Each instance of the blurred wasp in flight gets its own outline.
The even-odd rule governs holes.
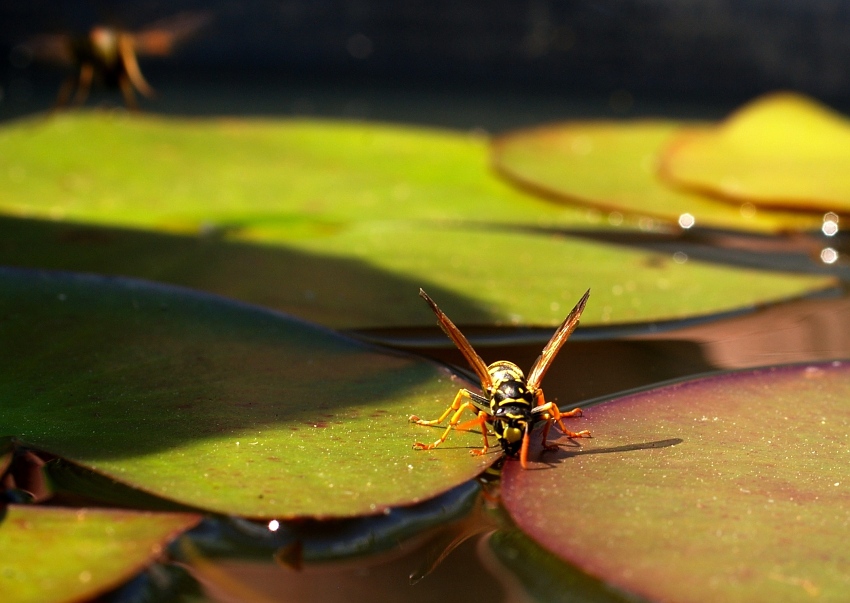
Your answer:
[[[132,32],[106,25],[96,25],[83,35],[74,35],[65,33],[37,35],[26,41],[22,46],[36,61],[74,67],[75,72],[64,81],[58,94],[56,108],[62,108],[70,103],[77,106],[82,105],[87,99],[93,84],[120,90],[126,106],[133,111],[138,109],[135,91],[148,98],[155,97],[155,91],[142,74],[138,61],[138,56],[169,56],[178,44],[192,37],[211,20],[211,15],[205,12],[197,13],[184,12],[156,22],[138,31]]]

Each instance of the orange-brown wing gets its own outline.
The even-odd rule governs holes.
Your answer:
[[[587,291],[568,315],[547,344],[540,355],[535,362],[528,375],[527,382],[530,390],[533,391],[538,388],[547,370],[562,346],[573,331],[578,325],[580,317],[584,309],[590,294],[589,288]]]
[[[148,25],[144,29],[132,33],[134,49],[138,55],[157,56],[167,56],[171,54],[177,45],[193,37],[212,20],[212,13],[205,12],[182,12]]]
[[[427,294],[421,287],[419,294],[429,305],[435,314],[442,329],[454,343],[464,356],[480,380],[482,388],[486,391],[492,390],[492,379],[485,363],[473,348],[466,338],[454,324]]]

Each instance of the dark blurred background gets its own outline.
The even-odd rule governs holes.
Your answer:
[[[211,22],[168,58],[139,58],[142,70],[160,97],[141,103],[145,111],[182,114],[314,115],[415,122],[492,131],[564,117],[658,115],[716,117],[762,92],[794,88],[843,110],[850,106],[850,2],[835,0],[400,0],[176,0],[94,1],[0,0],[0,120],[49,109],[66,72],[34,62],[19,46],[33,35],[49,32],[84,32],[98,22],[136,30],[183,11],[209,13]],[[120,94],[99,92],[87,104],[121,104]]]

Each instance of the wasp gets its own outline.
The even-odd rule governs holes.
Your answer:
[[[60,108],[71,102],[76,105],[81,105],[86,101],[93,83],[102,83],[105,87],[119,89],[128,108],[135,111],[139,109],[134,90],[148,98],[155,97],[155,91],[142,74],[138,61],[138,55],[169,56],[178,44],[194,35],[211,20],[211,14],[203,12],[183,12],[152,24],[140,31],[133,32],[107,25],[95,25],[86,35],[75,35],[68,33],[43,34],[35,36],[22,45],[37,61],[76,67],[77,74],[67,78],[60,89],[55,107]]]
[[[547,443],[550,427],[556,423],[568,438],[590,437],[590,432],[585,430],[574,433],[565,427],[562,418],[581,416],[581,408],[562,413],[554,402],[546,402],[540,384],[546,372],[562,346],[577,326],[590,294],[589,289],[571,311],[546,345],[526,377],[518,366],[512,362],[501,360],[487,366],[462,333],[429,296],[421,288],[419,294],[429,305],[437,317],[439,325],[462,353],[479,379],[484,396],[464,388],[460,389],[450,407],[436,420],[423,420],[414,414],[408,420],[421,425],[438,425],[452,415],[447,427],[440,438],[432,444],[416,442],[413,447],[422,450],[434,449],[445,441],[452,430],[480,427],[484,442],[483,448],[471,451],[476,455],[483,455],[489,450],[488,429],[489,425],[507,456],[519,457],[522,467],[526,469],[531,430],[540,422],[546,422],[542,433],[544,450],[558,449],[557,445]],[[470,411],[477,416],[474,420],[458,425],[464,411]]]

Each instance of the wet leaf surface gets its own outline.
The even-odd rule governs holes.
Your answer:
[[[850,422],[850,363],[833,362],[819,365],[796,365],[724,374],[686,381],[618,398],[586,409],[583,427],[593,430],[594,439],[563,445],[559,451],[540,457],[525,472],[515,463],[507,463],[503,473],[503,501],[520,528],[553,553],[618,587],[656,601],[686,601],[843,600],[848,588],[846,533],[850,481],[847,433]]]
[[[201,518],[190,514],[162,514],[96,509],[78,509],[9,505],[0,515],[0,594],[4,601],[20,603],[48,603],[87,600],[122,583],[158,557],[168,542],[183,531],[192,527]]]
[[[423,286],[458,325],[557,325],[588,287],[593,295],[582,320],[583,325],[607,325],[690,318],[741,309],[798,296],[833,285],[832,278],[737,268],[688,260],[686,255],[647,251],[537,231],[438,227],[395,222],[367,222],[321,237],[291,239],[279,228],[254,226],[225,239],[88,227],[29,220],[0,219],[0,264],[135,276],[189,286],[289,312],[334,328],[359,329],[382,327],[435,327],[434,317],[416,293]],[[438,341],[451,346],[447,337]]]
[[[740,109],[714,129],[680,136],[672,140],[663,156],[662,172],[673,184],[707,192],[737,203],[747,202],[768,207],[849,213],[850,208],[850,122],[847,118],[804,96],[788,93],[780,93],[759,98]]]
[[[585,211],[556,205],[513,189],[490,173],[487,138],[464,133],[367,123],[306,120],[178,119],[99,112],[73,112],[12,123],[0,128],[0,210],[9,214],[195,232],[252,224],[271,224],[287,227],[296,237],[331,231],[350,222],[375,219],[464,220],[542,225],[589,224]]]
[[[496,456],[471,457],[469,447],[480,446],[480,434],[458,432],[438,451],[413,451],[413,441],[438,436],[438,430],[408,423],[410,414],[436,418],[448,405],[462,383],[437,364],[398,353],[385,352],[286,316],[207,295],[135,281],[69,274],[0,269],[0,422],[0,434],[16,435],[25,445],[63,457],[152,494],[198,508],[258,518],[350,516],[379,513],[389,506],[412,504],[445,491],[479,474]]]
[[[622,214],[644,216],[669,224],[683,223],[703,227],[769,232],[820,228],[820,220],[792,214],[756,210],[751,206],[732,206],[698,193],[683,191],[667,185],[658,177],[657,170],[661,154],[668,143],[684,131],[698,133],[706,130],[707,125],[669,121],[634,121],[630,122],[570,122],[510,133],[494,141],[493,150],[496,169],[510,181],[527,190],[563,201],[593,206],[604,212],[617,212],[608,219],[622,220]]]

